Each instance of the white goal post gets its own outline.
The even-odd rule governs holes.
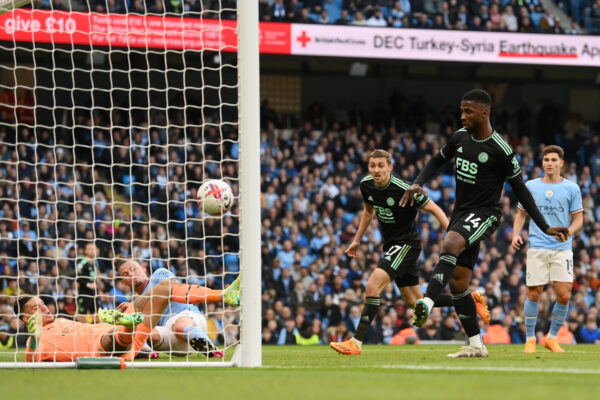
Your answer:
[[[261,339],[261,248],[260,163],[259,159],[260,149],[260,101],[258,8],[256,2],[240,0],[238,4],[238,69],[240,102],[240,136],[241,148],[245,155],[241,157],[240,185],[241,213],[241,262],[243,269],[242,301],[243,307],[241,333],[241,356],[240,365],[244,367],[258,367],[262,365]]]
[[[218,289],[227,287],[237,276],[241,276],[241,307],[233,309],[222,302],[199,304],[205,322],[198,324],[226,356],[218,359],[173,347],[159,351],[159,359],[122,362],[125,368],[261,366],[261,262],[259,34],[258,2],[241,0],[196,0],[176,2],[162,0],[162,11],[153,1],[137,0],[118,2],[124,9],[111,9],[116,2],[84,0],[63,2],[69,9],[35,8],[48,2],[0,0],[0,85],[0,302],[0,368],[78,368],[78,361],[24,362],[27,328],[13,312],[13,304],[20,294],[40,296],[56,316],[89,323],[98,319],[88,308],[115,307],[122,301],[134,298],[117,274],[113,262],[119,254],[141,261],[149,276],[160,267],[171,271],[183,282]],[[206,179],[222,179],[232,187],[236,200],[231,212],[219,217],[203,215],[196,203],[196,190]],[[96,257],[88,258],[85,248],[88,243],[96,244]],[[171,342],[185,334],[173,333]]]

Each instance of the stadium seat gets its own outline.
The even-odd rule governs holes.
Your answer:
[[[447,187],[454,188],[455,186],[454,176],[450,175],[443,175],[442,178],[441,186],[443,187]]]
[[[390,17],[390,11],[389,7],[383,6],[381,6],[380,9],[383,15],[386,20]]]
[[[327,3],[325,5],[324,3],[324,8],[327,12],[329,16],[330,20],[330,23],[334,23],[340,18],[341,14],[341,9],[335,5]]]
[[[539,24],[541,19],[544,14],[542,13],[531,13],[530,16],[532,22],[535,27],[539,27]]]
[[[136,179],[134,175],[124,175],[123,178],[124,190],[124,194],[127,196],[135,196],[135,185],[132,184],[135,183]]]
[[[228,272],[239,272],[240,268],[239,263],[239,256],[236,254],[230,253],[226,253],[224,256],[224,264],[227,271]]]

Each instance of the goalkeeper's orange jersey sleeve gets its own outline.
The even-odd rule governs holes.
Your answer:
[[[58,318],[53,322],[43,327],[38,346],[36,350],[29,348],[29,339],[27,343],[26,361],[54,361],[58,362],[75,361],[77,357],[99,357],[104,355],[101,342],[103,336],[116,328],[114,326],[106,324],[90,324],[77,322],[62,318]]]

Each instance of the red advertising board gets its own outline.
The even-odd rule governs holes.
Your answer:
[[[32,10],[17,10],[0,16],[0,40],[5,41],[105,46],[140,48],[202,50],[232,52],[237,51],[237,21],[193,18],[91,13]],[[260,27],[260,53],[283,54],[290,54],[290,24],[262,23]]]

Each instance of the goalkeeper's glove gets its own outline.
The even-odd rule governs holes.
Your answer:
[[[36,350],[38,346],[42,327],[42,318],[40,314],[36,312],[28,319],[27,325],[28,331],[30,335],[29,348],[33,350]]]

